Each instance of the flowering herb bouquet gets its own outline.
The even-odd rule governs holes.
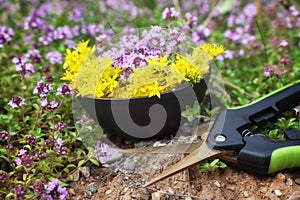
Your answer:
[[[110,42],[108,38],[104,36],[99,36],[97,46],[88,47],[89,41],[79,43],[74,51],[68,48],[64,64],[65,76],[61,79],[69,81],[79,96],[88,96],[96,98],[116,98],[149,97],[156,96],[160,98],[161,93],[173,90],[187,84],[196,84],[209,70],[209,62],[218,55],[225,53],[223,46],[212,44],[205,44],[196,46],[192,46],[184,34],[181,34],[178,29],[174,29],[167,31],[158,26],[154,26],[149,29],[142,30],[141,34],[137,33],[130,33],[120,36],[118,43]],[[94,55],[97,49],[99,55]]]

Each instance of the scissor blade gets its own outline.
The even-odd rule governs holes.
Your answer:
[[[122,153],[142,153],[161,154],[185,154],[193,152],[196,149],[200,146],[201,146],[203,142],[201,141],[196,141],[198,142],[190,143],[186,143],[170,145],[167,146],[151,147],[136,148],[130,149],[123,149],[118,152]]]
[[[164,171],[158,176],[153,179],[149,182],[144,185],[144,187],[146,187],[158,181],[168,177],[191,166],[201,161],[214,157],[220,157],[226,155],[232,155],[233,151],[221,151],[209,148],[206,144],[207,143],[202,143],[202,145],[187,156],[177,163],[171,166],[166,170]]]

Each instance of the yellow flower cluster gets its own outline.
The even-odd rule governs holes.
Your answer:
[[[121,79],[122,69],[119,67],[113,67],[114,62],[111,58],[105,57],[100,60],[92,54],[95,50],[95,46],[91,47],[88,47],[88,41],[79,43],[74,51],[68,49],[63,68],[65,69],[65,76],[61,79],[70,81],[73,87],[77,91],[77,95],[84,96],[89,96],[99,98],[107,97],[108,98],[127,98],[147,96],[149,97],[156,96],[160,98],[161,93],[178,88],[189,83],[193,84],[200,80],[208,71],[210,61],[218,55],[225,53],[223,46],[206,44],[194,48],[192,53],[183,56],[178,54],[171,56],[157,56],[152,59],[147,59],[147,66],[134,69],[127,79]]]
[[[202,47],[204,51],[206,51],[211,57],[213,60],[217,55],[221,54],[224,54],[225,52],[225,50],[223,46],[221,45],[213,44],[205,43]]]
[[[99,98],[104,97],[112,97],[113,91],[118,85],[118,80],[122,71],[119,67],[115,68],[111,66],[113,62],[110,58],[104,58],[99,62],[97,57],[93,56],[89,56],[83,64],[80,71],[79,70],[78,76],[76,82],[76,88],[78,91],[77,95],[84,96],[90,96]]]
[[[77,45],[76,50],[72,51],[69,49],[67,49],[67,53],[65,58],[65,62],[63,66],[63,67],[65,71],[65,75],[66,76],[62,77],[62,80],[70,81],[70,82],[74,89],[75,87],[76,89],[75,83],[77,76],[78,72],[80,69],[82,65],[89,55],[93,54],[93,53],[95,50],[95,46],[91,47],[88,47],[89,40],[85,42],[81,42]]]
[[[155,96],[160,97],[161,92],[169,91],[180,86],[184,82],[185,78],[180,74],[174,70],[167,67],[166,62],[167,57],[162,57],[159,61],[158,58],[154,58],[152,63],[148,63],[147,67],[135,69],[133,73],[131,73],[128,79],[124,82],[120,83],[118,88],[114,92],[114,97],[121,98],[137,97],[146,96],[150,97]]]

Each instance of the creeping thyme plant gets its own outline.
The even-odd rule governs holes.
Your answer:
[[[141,1],[125,0],[89,0],[85,1],[49,0],[40,1],[34,0],[0,0],[0,171],[0,199],[67,199],[70,175],[84,165],[93,163],[97,165],[106,162],[110,154],[108,145],[97,141],[95,151],[85,148],[79,136],[81,132],[89,131],[94,128],[89,119],[84,116],[77,121],[73,121],[71,107],[72,95],[117,98],[152,96],[160,97],[161,93],[180,87],[185,84],[193,84],[203,77],[208,69],[208,61],[214,59],[223,77],[225,87],[229,95],[223,97],[229,106],[244,105],[264,95],[300,78],[300,6],[298,1],[282,6],[283,1],[271,0],[261,0],[261,10],[257,9],[256,4],[252,1],[234,1],[231,7],[219,5],[215,6],[214,1],[202,0],[166,1],[158,0]],[[263,131],[258,127],[253,127],[253,131],[266,134],[273,138],[281,139],[286,129],[299,129],[300,107],[296,107],[279,118],[275,124],[267,124]],[[122,32],[132,33],[120,38],[118,48],[106,48],[115,34]],[[206,119],[196,111],[197,105],[182,114],[192,120],[194,116]],[[204,171],[224,166],[214,161],[203,167]],[[138,34],[132,32],[133,28],[152,27]],[[183,51],[188,37],[195,45],[188,45],[189,51]],[[224,44],[224,48],[213,44]]]
[[[120,48],[113,47],[104,51],[101,51],[105,46],[97,46],[100,51],[100,55],[96,56],[94,52],[96,46],[88,47],[89,41],[79,43],[74,51],[67,49],[64,67],[66,71],[65,76],[61,79],[70,81],[73,88],[77,90],[79,96],[89,96],[98,98],[105,97],[126,98],[147,96],[149,97],[156,96],[160,98],[161,93],[175,89],[187,83],[195,84],[209,71],[209,62],[218,55],[225,53],[224,46],[213,44],[206,44],[190,47],[192,52],[187,54],[188,49],[184,49],[183,43],[187,42],[187,37],[178,31],[170,30],[164,30],[159,26],[153,26],[148,30],[142,30],[141,39],[134,33],[125,34],[119,38]],[[172,37],[175,33],[179,39],[173,41]]]

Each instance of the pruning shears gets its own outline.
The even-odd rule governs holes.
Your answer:
[[[234,166],[261,174],[268,174],[288,168],[300,167],[300,131],[285,131],[285,141],[277,141],[270,139],[263,135],[257,134],[252,134],[249,130],[251,126],[274,120],[284,112],[292,109],[300,104],[300,80],[298,82],[288,85],[265,96],[247,105],[240,107],[223,109],[218,115],[212,126],[206,139],[203,143],[180,161],[171,166],[145,185],[143,186],[148,186],[160,180],[172,175],[197,163],[212,157],[218,157],[224,160],[228,163]]]

